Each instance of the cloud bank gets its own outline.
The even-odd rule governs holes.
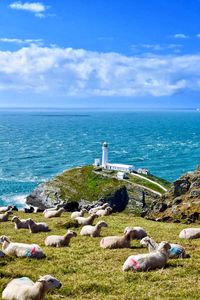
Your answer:
[[[35,16],[40,18],[45,16],[44,13],[49,7],[45,6],[43,3],[39,2],[28,2],[22,3],[21,1],[17,1],[10,4],[9,6],[11,9],[20,10],[28,11],[29,12],[34,13]]]
[[[73,97],[114,96],[132,96],[130,97],[151,96],[157,97],[164,96],[169,96],[185,90],[200,91],[200,55],[172,55],[164,56],[156,55],[149,57],[126,56],[121,54],[111,52],[107,53],[94,52],[81,49],[64,48],[54,47],[41,47],[38,45],[32,45],[15,51],[0,51],[0,90],[12,90],[20,92],[25,92],[38,93],[46,96],[54,94],[57,96]]]

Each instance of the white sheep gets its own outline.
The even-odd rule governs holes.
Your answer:
[[[158,247],[156,252],[148,253],[144,254],[132,255],[127,258],[123,266],[122,270],[125,271],[129,271],[129,270],[138,272],[141,271],[146,271],[158,268],[164,268],[166,264],[169,257],[169,253],[170,245],[168,242],[161,242]]]
[[[30,233],[46,232],[50,231],[49,230],[49,228],[47,224],[43,222],[38,223],[34,222],[30,217],[27,221],[28,221],[28,227],[30,231]]]
[[[44,213],[44,217],[47,218],[60,217],[61,215],[65,210],[64,208],[61,208],[57,210],[47,211]]]
[[[128,231],[130,230],[134,230],[134,234],[132,235],[132,239],[139,239],[139,240],[147,236],[147,234],[145,230],[144,229],[144,228],[138,226],[134,227],[126,227],[124,231],[125,234],[128,229]]]
[[[55,206],[44,210],[43,213],[44,214],[48,211],[54,211],[59,209],[63,206],[60,204],[58,204]]]
[[[101,209],[96,212],[97,215],[100,216],[107,216],[111,214],[112,210],[112,208],[110,207],[106,207],[105,209]]]
[[[71,215],[71,219],[75,219],[77,217],[83,217],[84,215],[87,211],[86,209],[82,209],[81,211],[74,211]]]
[[[77,235],[77,233],[73,231],[69,230],[68,230],[66,234],[63,236],[56,235],[48,236],[45,240],[45,244],[46,246],[57,247],[62,247],[69,246],[70,241],[72,237],[76,237]]]
[[[92,225],[94,220],[94,219],[98,217],[96,214],[94,214],[86,218],[84,217],[76,217],[75,219],[78,223],[80,225],[84,225],[82,226],[87,225]]]
[[[179,238],[190,239],[195,239],[200,238],[200,228],[186,228],[188,229],[184,229],[180,232],[179,237]]]
[[[0,222],[4,222],[8,221],[9,215],[14,214],[10,211],[6,211],[4,214],[0,214]]]
[[[134,237],[135,231],[132,229],[126,230],[126,233],[122,236],[108,236],[103,238],[100,242],[100,247],[105,248],[111,249],[122,248],[130,248],[131,246],[131,242],[133,235]]]
[[[54,277],[50,275],[46,275],[41,277],[35,282],[35,283],[27,277],[18,278],[14,279],[9,282],[4,290],[3,289],[2,298],[4,300],[43,300],[47,292],[56,288],[60,288],[61,284],[59,280]]]
[[[97,212],[98,210],[103,209],[104,209],[110,205],[108,203],[104,203],[103,205],[92,208],[89,210],[89,214],[93,214]]]
[[[42,250],[40,246],[36,244],[29,244],[21,243],[11,242],[7,236],[0,236],[0,243],[2,243],[2,250],[5,254],[9,256],[26,257],[40,259],[40,258],[44,258],[46,257]]]
[[[15,223],[15,228],[16,230],[21,229],[26,229],[30,228],[28,226],[29,219],[22,219],[20,220],[18,216],[13,216],[12,221],[13,222]]]
[[[2,213],[6,212],[10,210],[12,210],[13,206],[9,205],[9,206],[0,207],[0,213]]]
[[[80,234],[83,236],[99,237],[100,236],[100,232],[102,227],[107,227],[107,224],[103,221],[99,221],[95,226],[89,225],[85,225],[81,230]]]
[[[169,254],[169,258],[184,258],[188,257],[184,248],[184,247],[178,244],[176,244],[170,243],[171,249],[170,247]],[[142,246],[148,247],[149,252],[155,252],[158,248],[159,245],[151,238],[147,236],[140,241],[140,242]]]

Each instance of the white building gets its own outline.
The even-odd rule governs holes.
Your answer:
[[[125,172],[120,171],[118,172],[117,173],[117,178],[120,179],[126,179],[128,177]]]

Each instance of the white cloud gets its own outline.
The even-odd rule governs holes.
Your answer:
[[[74,96],[80,97],[85,96],[91,97],[96,96],[129,96],[133,97],[148,96],[169,96],[184,90],[200,91],[200,55],[177,55],[171,56],[157,55],[145,57],[127,56],[116,53],[103,53],[95,52],[79,49],[52,47],[41,47],[37,45],[32,45],[28,47],[24,47],[17,51],[0,51],[0,90],[10,90],[48,95],[65,96],[67,97]]]
[[[200,34],[197,34],[196,37],[199,38],[200,38]]]
[[[11,9],[20,10],[28,11],[29,12],[34,13],[35,16],[40,18],[45,17],[45,12],[49,7],[50,6],[46,6],[42,3],[40,2],[28,2],[22,3],[21,1],[17,1],[10,4],[9,6]]]
[[[26,44],[40,44],[44,41],[41,39],[27,39],[11,38],[0,38],[0,42],[3,43],[8,43],[21,44],[19,45]]]
[[[173,37],[177,39],[186,39],[189,37],[185,34],[181,33],[176,33],[178,34],[174,34]]]

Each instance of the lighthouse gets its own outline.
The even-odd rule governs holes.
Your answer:
[[[108,163],[108,145],[105,141],[102,146],[102,167],[105,168],[106,168],[106,167]]]

